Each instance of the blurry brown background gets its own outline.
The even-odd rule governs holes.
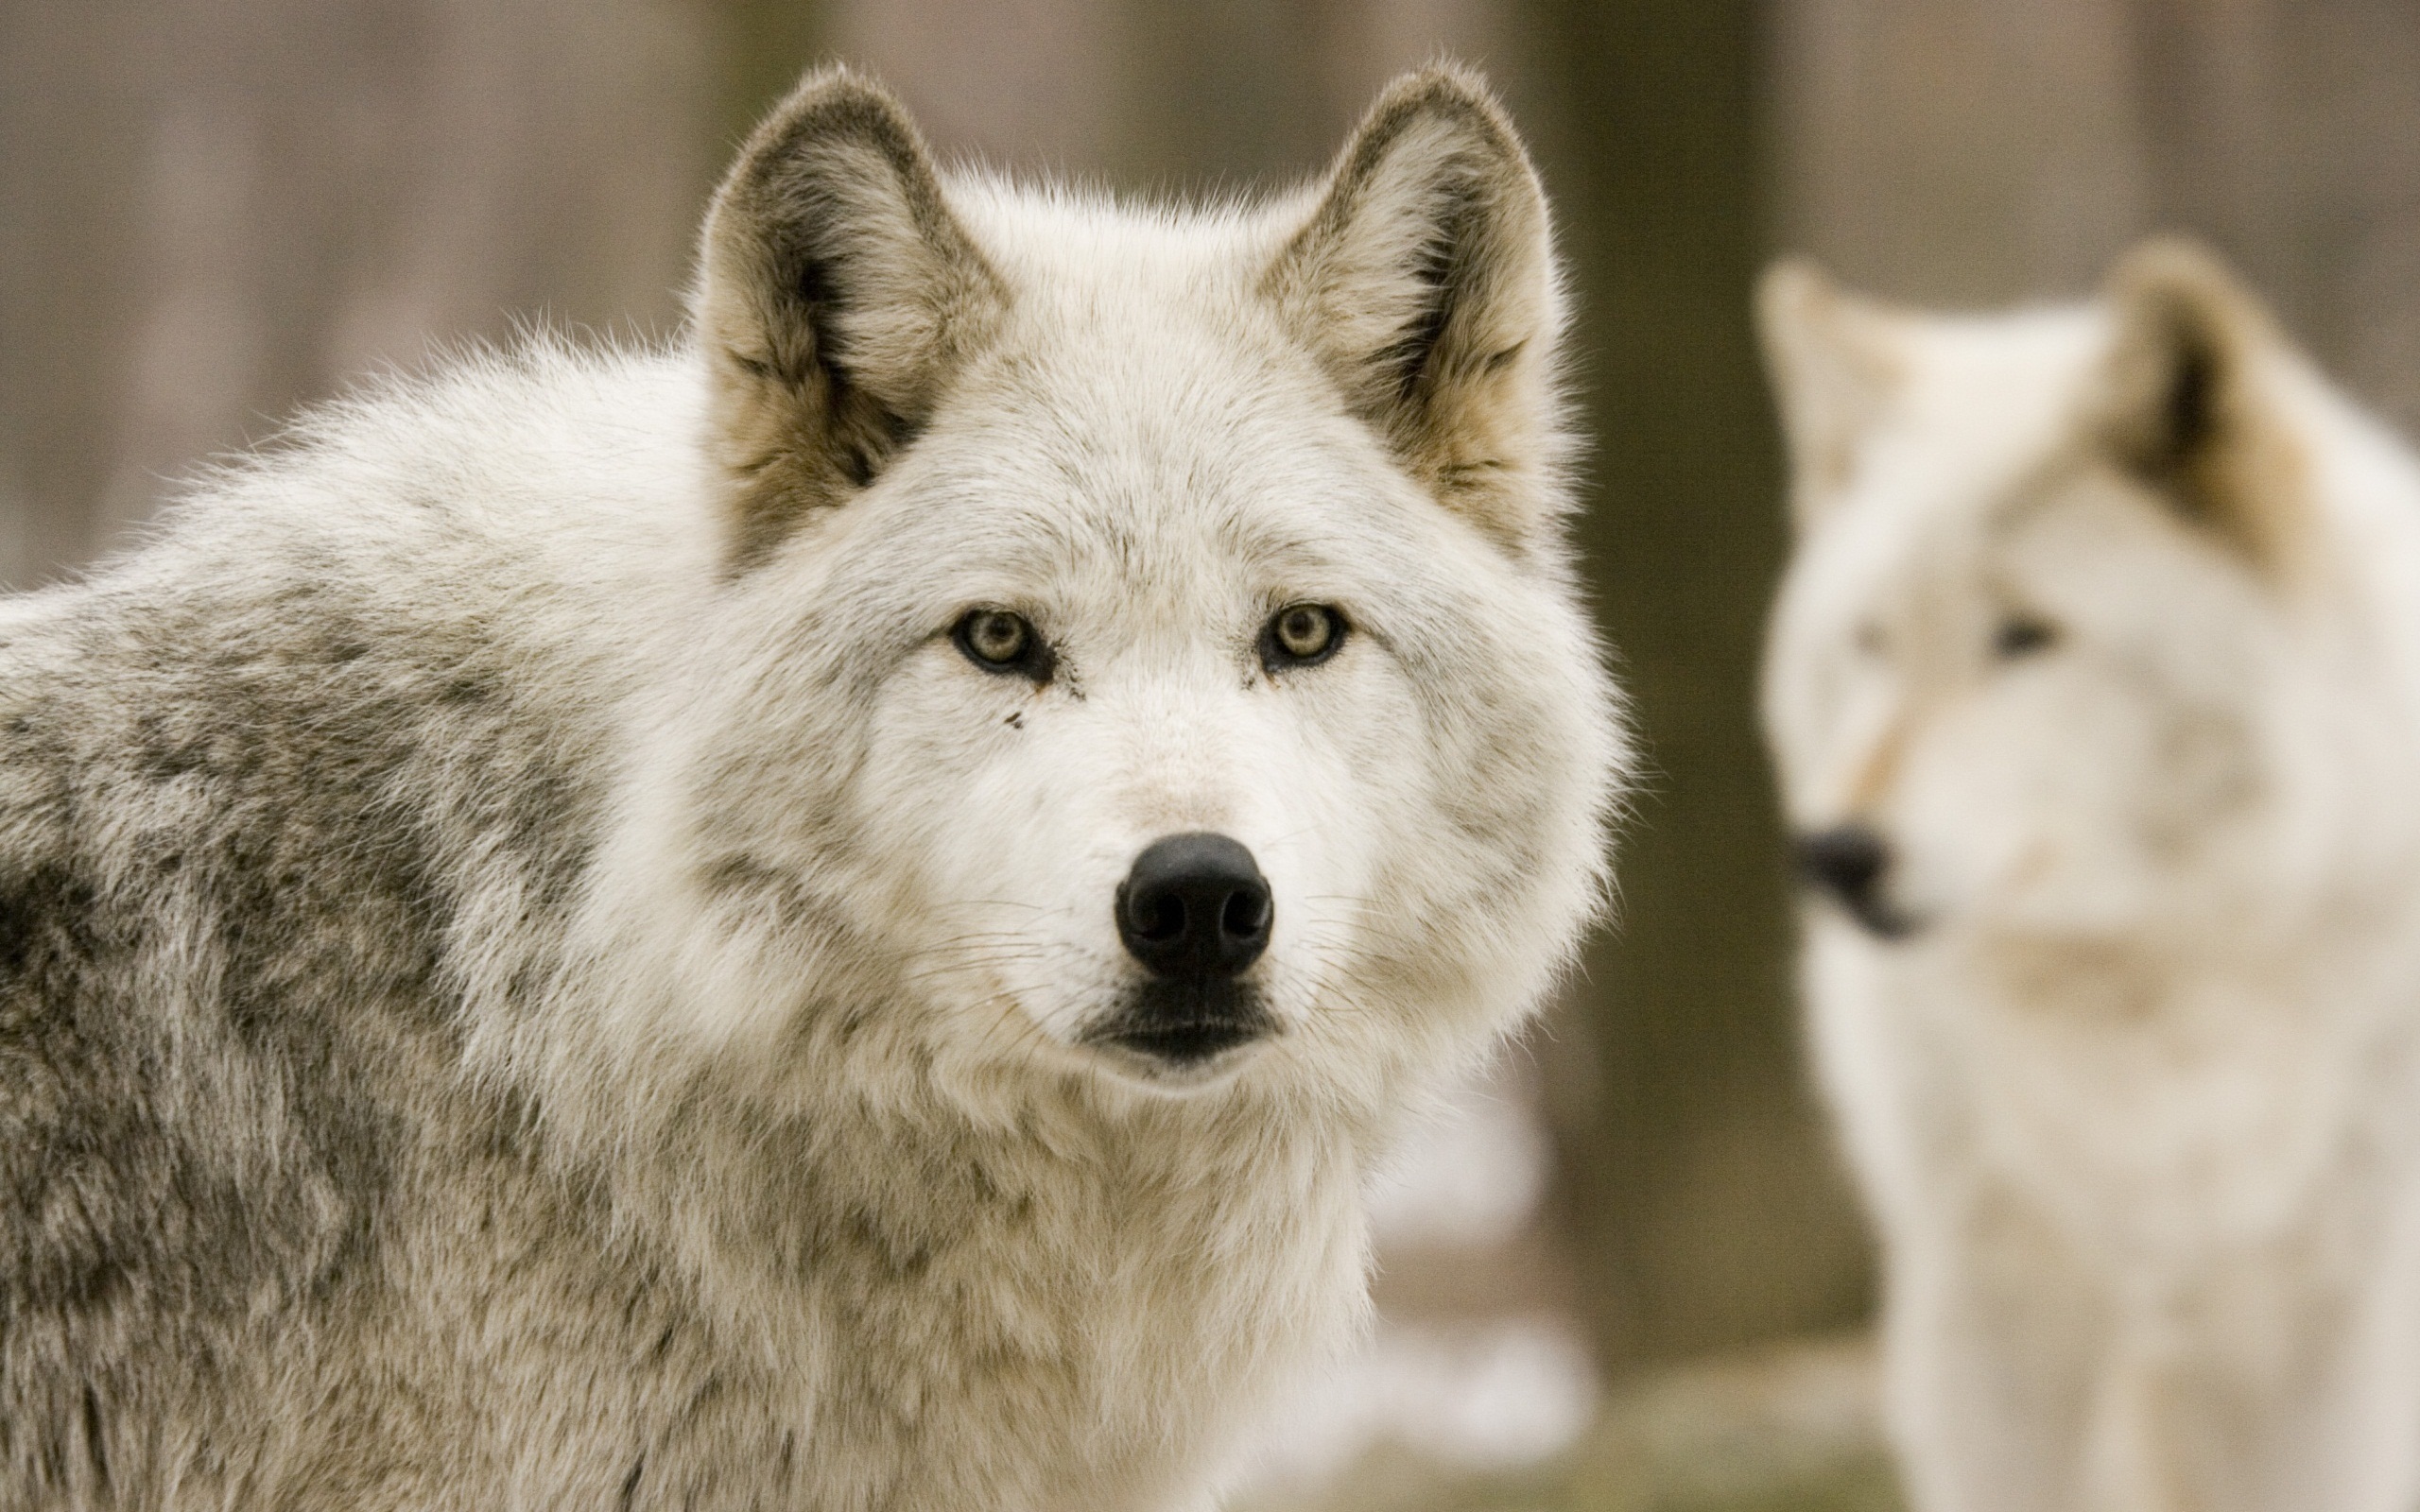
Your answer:
[[[0,2],[0,583],[39,585],[123,542],[195,460],[271,433],[281,416],[360,372],[543,321],[620,336],[670,334],[701,197],[737,135],[810,59],[846,56],[890,78],[943,148],[1147,192],[1204,191],[1314,170],[1388,74],[1445,51],[1485,66],[1535,139],[1578,276],[1577,367],[1597,438],[1584,543],[1600,612],[1636,697],[1654,769],[1623,857],[1624,917],[1530,1057],[1417,1159],[1443,1171],[1458,1148],[1531,1161],[1547,1194],[1532,1209],[1461,1229],[1415,1223],[1397,1235],[1380,1295],[1396,1321],[1519,1315],[1565,1332],[1610,1391],[1596,1452],[1653,1456],[1654,1422],[1773,1411],[1753,1382],[1785,1379],[1827,1400],[1862,1390],[1855,1351],[1757,1355],[1776,1341],[1854,1331],[1870,1307],[1870,1257],[1801,1077],[1788,988],[1788,891],[1750,700],[1763,606],[1781,560],[1775,450],[1745,313],[1753,273],[1776,249],[1808,250],[1873,291],[1937,303],[2082,294],[2130,239],[2158,227],[2199,230],[2238,262],[2333,369],[2407,425],[2420,417],[2420,9],[2399,0],[113,0]],[[1656,1491],[1638,1471],[1614,1506],[1746,1505],[1725,1492]],[[1410,1505],[1426,1494],[1360,1475],[1357,1505]],[[1758,1505],[1879,1504],[1802,1486]],[[1866,1432],[1854,1401],[1833,1429]]]

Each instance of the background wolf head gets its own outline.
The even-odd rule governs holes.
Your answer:
[[[2410,809],[2390,776],[2406,711],[2394,675],[2401,634],[2359,564],[2359,519],[2414,488],[2409,468],[2307,366],[2253,300],[2202,252],[2154,242],[2123,264],[2100,302],[1993,318],[1927,318],[1851,298],[1802,265],[1779,268],[1764,286],[1765,328],[1791,444],[1800,548],[1772,625],[1765,707],[1807,872],[1873,933],[2158,941],[2172,949],[2308,928],[2408,842]]]

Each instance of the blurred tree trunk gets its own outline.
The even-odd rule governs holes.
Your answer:
[[[1588,570],[1645,738],[1649,775],[1619,859],[1623,911],[1617,929],[1590,951],[1567,1031],[1593,1051],[1594,1087],[1562,1120],[1567,1208],[1583,1252],[1600,1351],[1609,1364],[1633,1365],[1854,1319],[1867,1307],[1869,1268],[1858,1223],[1804,1085],[1789,977],[1790,934],[1781,837],[1754,713],[1761,619],[1784,553],[1775,442],[1749,320],[1749,293],[1765,248],[1758,101],[1763,8],[1737,0],[1679,6],[1638,0],[1525,0],[1539,44],[1532,113],[1577,280],[1576,365],[1596,440],[1582,539]]]

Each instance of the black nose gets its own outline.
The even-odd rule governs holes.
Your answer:
[[[1881,838],[1864,825],[1847,824],[1799,837],[1795,844],[1796,864],[1804,879],[1827,890],[1854,908],[1869,906],[1891,858]]]
[[[1116,896],[1116,914],[1121,938],[1132,954],[1157,976],[1201,979],[1228,978],[1242,971],[1260,956],[1268,942],[1273,912],[1270,894],[1249,850],[1232,838],[1217,833],[1196,833],[1162,837],[1141,852]]]
[[[1877,936],[1894,939],[1912,933],[1917,923],[1888,902],[1883,885],[1893,860],[1888,843],[1863,824],[1851,823],[1799,837],[1794,844],[1795,864],[1804,880],[1829,892],[1863,925]]]

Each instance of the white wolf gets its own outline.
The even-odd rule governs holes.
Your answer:
[[[1262,206],[1167,212],[936,172],[891,98],[845,72],[812,77],[751,140],[709,216],[690,335],[664,353],[493,358],[340,406],[199,490],[150,546],[84,583],[0,609],[0,1502],[11,1507],[1087,1509],[1198,1502],[1203,1469],[1277,1381],[1349,1339],[1365,1307],[1360,1178],[1404,1109],[1516,1025],[1566,959],[1601,890],[1604,825],[1623,754],[1612,695],[1564,566],[1557,275],[1538,180],[1500,112],[1472,78],[1432,71],[1392,86],[1316,190]]]
[[[1765,713],[1810,881],[1804,976],[1820,1071],[1883,1239],[1888,1406],[1916,1503],[1934,1512],[2116,1509],[2411,1512],[2420,1496],[2420,459],[2331,387],[2207,255],[2164,241],[2136,251],[2091,304],[1985,318],[1927,318],[1849,298],[1797,266],[1769,275],[1761,311],[1789,440],[1799,544],[1772,628]]]

